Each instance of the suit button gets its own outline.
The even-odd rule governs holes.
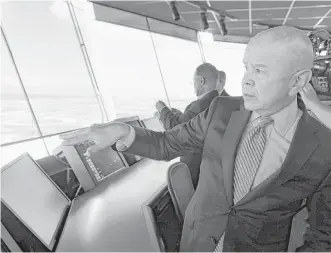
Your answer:
[[[230,209],[232,210],[228,213],[233,216],[236,215],[236,210],[234,209]]]

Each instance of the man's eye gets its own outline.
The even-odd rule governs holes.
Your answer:
[[[262,70],[260,69],[256,69],[256,73],[260,74],[261,72],[262,74]]]

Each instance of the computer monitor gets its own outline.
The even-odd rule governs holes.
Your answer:
[[[61,225],[70,206],[71,202],[66,196],[56,185],[31,157],[28,153],[22,155],[10,163],[4,166],[1,170],[1,199],[4,205],[31,231],[49,250],[53,250]]]
[[[132,126],[137,127],[142,127],[142,125],[139,120],[135,120],[126,122],[124,122]]]
[[[140,118],[137,116],[129,116],[131,117],[126,117],[118,118],[112,121],[113,122],[121,122],[129,124],[133,126],[143,127],[141,126],[143,126],[140,121]]]
[[[142,122],[147,129],[152,130],[158,132],[164,132],[165,130],[162,124],[158,118],[156,117],[152,117],[154,118],[149,118],[142,120]]]
[[[100,183],[105,179],[111,175],[129,166],[128,165],[123,155],[115,151],[110,147],[88,154],[87,149],[96,143],[92,141],[88,141],[71,146],[66,146],[62,145],[57,148],[53,151],[54,155],[61,157],[65,157],[69,164],[73,170],[81,185],[85,192],[93,188]]]

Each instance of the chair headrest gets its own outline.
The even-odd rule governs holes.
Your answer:
[[[168,186],[169,192],[173,202],[177,216],[180,221],[183,221],[184,219],[186,209],[191,199],[194,194],[194,190],[191,177],[190,171],[187,165],[181,162],[178,162],[173,164],[169,167],[167,176]]]

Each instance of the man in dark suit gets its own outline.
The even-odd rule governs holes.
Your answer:
[[[159,113],[159,118],[166,130],[169,130],[178,125],[187,122],[209,107],[213,99],[217,97],[219,94],[223,96],[229,96],[224,90],[226,77],[225,72],[216,70],[216,67],[209,63],[203,63],[196,68],[194,75],[194,88],[198,99],[190,103],[182,113],[178,110],[169,109],[164,102],[160,101],[156,102],[156,108]],[[201,157],[201,153],[199,154],[189,154],[181,157],[180,161],[184,163],[189,167],[193,185],[195,189],[199,180]]]
[[[185,109],[183,113],[178,110],[173,111],[169,108],[166,105],[163,101],[158,101],[156,104],[156,108],[159,114],[159,118],[163,125],[166,130],[169,130],[176,126],[180,124],[185,123],[196,116],[200,113],[205,110],[209,107],[212,100],[220,94],[225,96],[229,95],[224,91],[225,79],[225,73],[222,71],[218,71],[215,66],[209,63],[203,63],[196,68],[194,75],[194,81],[193,81],[195,93],[196,93],[197,99],[189,104]]]
[[[92,149],[102,148],[116,143],[116,149],[155,159],[168,160],[190,153],[203,152],[201,166],[200,180],[197,189],[186,210],[181,242],[181,251],[219,252],[238,251],[287,251],[293,216],[299,211],[303,201],[306,201],[309,213],[308,225],[304,244],[296,251],[331,251],[331,132],[308,114],[306,109],[297,105],[297,94],[311,78],[311,69],[314,57],[311,43],[305,33],[293,27],[280,26],[260,33],[250,40],[245,52],[244,59],[246,70],[242,83],[243,97],[216,97],[209,108],[187,123],[163,133],[159,133],[118,123],[91,127],[89,133],[73,134],[67,138],[66,145],[71,145],[86,139],[96,140],[100,144]]]

